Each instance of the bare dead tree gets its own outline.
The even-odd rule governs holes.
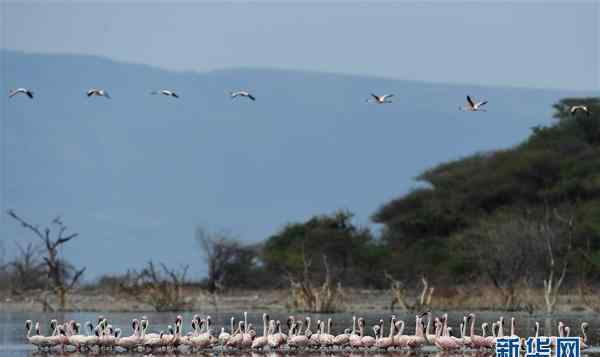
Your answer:
[[[59,257],[59,248],[64,244],[77,237],[78,233],[67,234],[67,228],[59,217],[54,218],[49,226],[41,229],[36,225],[33,225],[18,215],[12,210],[8,210],[8,215],[20,223],[25,228],[31,231],[34,235],[40,239],[43,244],[45,250],[45,254],[43,258],[45,262],[47,275],[50,281],[51,288],[58,298],[59,302],[59,309],[64,310],[67,304],[66,298],[68,293],[73,289],[86,269],[85,267],[79,270],[76,269],[65,260]]]
[[[140,271],[130,270],[120,284],[121,291],[141,302],[149,304],[157,311],[175,311],[185,309],[188,305],[182,290],[187,282],[187,273],[190,266],[187,265],[179,269],[170,269],[164,263],[159,263],[160,269],[153,261],[149,261],[144,269]]]
[[[231,235],[225,232],[211,232],[199,226],[196,230],[196,239],[200,245],[207,263],[208,277],[208,290],[212,293],[223,288],[223,283],[226,277],[227,265],[232,262],[240,250],[240,245],[238,241],[231,237]]]
[[[327,312],[340,311],[344,309],[344,297],[345,295],[340,282],[334,283],[326,254],[322,254],[322,260],[325,271],[325,276],[322,284],[314,283],[310,273],[310,268],[312,263],[312,259],[307,259],[303,252],[303,270],[300,278],[288,272],[288,279],[290,283],[291,299],[291,304],[293,308],[301,311],[314,312]]]
[[[12,261],[8,263],[11,273],[13,293],[21,293],[28,290],[39,288],[43,288],[46,284],[46,275],[44,269],[44,263],[38,259],[38,253],[34,247],[33,243],[30,242],[24,247],[17,243],[17,248],[19,252],[18,256]]]
[[[574,219],[573,215],[566,217],[560,216],[555,208],[553,211],[555,219],[567,226],[567,243],[561,258],[563,263],[558,262],[559,258],[557,253],[560,247],[556,247],[560,242],[560,229],[554,225],[550,211],[546,204],[544,218],[540,225],[540,236],[544,239],[547,250],[548,268],[548,273],[547,278],[543,280],[544,288],[544,297],[546,305],[546,312],[551,315],[554,311],[560,289],[564,281],[567,271],[572,248],[574,225]]]
[[[414,310],[418,311],[431,306],[431,302],[435,289],[433,286],[429,288],[429,281],[424,274],[421,278],[421,283],[424,284],[418,297],[413,299],[414,303],[409,302],[411,299],[408,295],[408,291],[405,287],[405,284],[395,278],[387,272],[384,272],[385,278],[390,281],[390,291],[392,298],[390,308],[393,311],[396,304],[398,304],[402,310]]]

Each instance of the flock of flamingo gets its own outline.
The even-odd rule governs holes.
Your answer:
[[[262,335],[259,336],[244,312],[244,317],[236,325],[235,317],[231,317],[229,331],[223,326],[218,334],[214,334],[211,317],[202,318],[195,314],[191,321],[191,331],[184,332],[183,318],[180,314],[166,331],[149,333],[150,323],[147,317],[131,320],[132,335],[122,337],[120,328],[115,328],[105,317],[99,316],[95,325],[89,321],[85,323],[88,333],[82,335],[81,324],[73,320],[60,324],[55,320],[50,321],[50,336],[41,335],[39,321],[34,326],[31,320],[26,320],[27,340],[40,350],[59,349],[63,351],[135,351],[139,352],[257,350],[332,350],[391,351],[401,349],[417,350],[428,345],[443,351],[480,350],[493,350],[497,339],[503,337],[518,337],[515,332],[516,319],[510,318],[510,334],[505,334],[503,316],[489,325],[486,321],[481,324],[481,336],[476,333],[476,315],[472,313],[463,317],[460,326],[458,336],[453,336],[452,328],[448,326],[448,314],[433,318],[430,311],[415,316],[415,334],[404,334],[405,322],[392,315],[387,323],[382,319],[372,326],[372,335],[367,333],[365,319],[353,316],[352,327],[337,335],[332,334],[333,319],[329,318],[325,321],[317,320],[314,332],[310,316],[299,320],[292,315],[286,320],[287,332],[283,331],[281,321],[270,319],[268,314],[262,313]],[[562,322],[558,322],[557,335],[548,336],[554,345],[558,337],[570,336],[571,329]],[[581,333],[580,342],[582,350],[588,348],[587,321],[580,325]],[[540,324],[535,322],[535,337],[540,337]]]
[[[459,110],[474,112],[485,111],[484,106],[489,102],[486,100],[478,101],[474,100],[471,96],[467,95],[466,98],[467,103],[463,106],[459,106]],[[381,95],[371,94],[371,97],[365,101],[369,103],[382,104],[394,103],[389,99],[395,95],[393,94],[389,94]],[[34,92],[27,88],[18,88],[9,91],[9,99],[17,95],[25,95],[31,99],[34,99]],[[89,97],[96,96],[110,99],[111,97],[105,89],[91,88],[85,93]],[[256,97],[248,91],[242,90],[238,90],[234,91],[230,91],[229,96],[233,99],[239,97],[243,97],[255,101]],[[588,117],[590,114],[590,109],[585,105],[574,105],[569,108],[570,113],[574,115],[578,112],[585,113]],[[151,91],[150,94],[154,95],[161,94],[168,97],[179,98],[179,96],[175,91],[166,89],[162,89],[155,91]]]

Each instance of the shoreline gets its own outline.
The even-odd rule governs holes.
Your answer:
[[[212,295],[199,288],[184,288],[183,295],[186,307],[174,311],[205,311],[209,310],[261,312],[266,311],[277,312],[299,311],[291,306],[291,293],[286,289],[264,290],[233,290]],[[98,290],[81,289],[68,296],[68,306],[65,312],[90,312],[95,311],[118,312],[153,312],[157,311],[153,306],[122,294],[97,291]],[[449,297],[434,296],[430,305],[420,308],[450,311],[497,311],[508,310],[500,304],[501,295],[482,289],[479,295],[466,298],[460,294]],[[352,311],[371,312],[389,312],[392,296],[390,290],[362,289],[345,289],[343,302],[331,313]],[[57,299],[50,294],[37,291],[24,295],[0,295],[0,313],[21,312],[44,312],[44,307],[39,297],[44,295],[48,305],[56,311]],[[597,304],[590,306],[577,295],[559,295],[555,313],[575,313],[600,315]],[[546,314],[543,295],[529,293],[529,301],[523,302],[521,308],[513,308],[508,311],[542,314]],[[408,311],[420,309],[403,310],[397,304],[393,311]],[[531,301],[535,301],[537,305],[531,305]]]

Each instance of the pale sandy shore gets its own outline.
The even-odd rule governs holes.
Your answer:
[[[230,291],[213,295],[199,289],[189,289],[184,292],[186,306],[184,310],[199,311],[216,308],[225,311],[287,311],[296,310],[291,302],[291,297],[288,290]],[[100,291],[81,290],[71,294],[68,298],[68,311],[103,311],[126,312],[152,311],[156,309],[151,305],[121,294],[111,294]],[[344,301],[338,306],[338,311],[390,311],[391,295],[388,290],[362,289],[345,289]],[[449,310],[504,310],[500,297],[491,292],[475,296],[434,297],[429,308]],[[31,294],[18,296],[0,295],[0,312],[40,312],[44,310],[44,305],[39,302],[39,297],[45,295],[41,292],[36,292]],[[574,295],[559,296],[556,312],[575,312],[596,314],[600,313],[600,304],[592,304]],[[542,295],[535,294],[534,297],[529,296],[529,301],[524,302],[515,310],[542,312],[545,307]],[[56,298],[50,294],[46,294],[46,300],[52,309],[58,306]]]

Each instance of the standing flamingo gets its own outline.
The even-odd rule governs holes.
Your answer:
[[[263,324],[263,335],[254,339],[251,346],[252,349],[262,349],[266,346],[268,341],[267,339],[268,331],[267,327],[269,319],[267,314],[263,312],[262,316]]]
[[[448,314],[443,314],[441,321],[442,325],[440,331],[440,336],[437,337],[435,343],[437,347],[445,351],[459,349],[460,345],[456,339],[450,336],[448,326],[447,327]]]
[[[422,347],[425,343],[426,341],[424,335],[422,321],[422,316],[417,315],[416,318],[415,334],[409,337],[407,341],[407,346],[412,349],[416,349]]]

